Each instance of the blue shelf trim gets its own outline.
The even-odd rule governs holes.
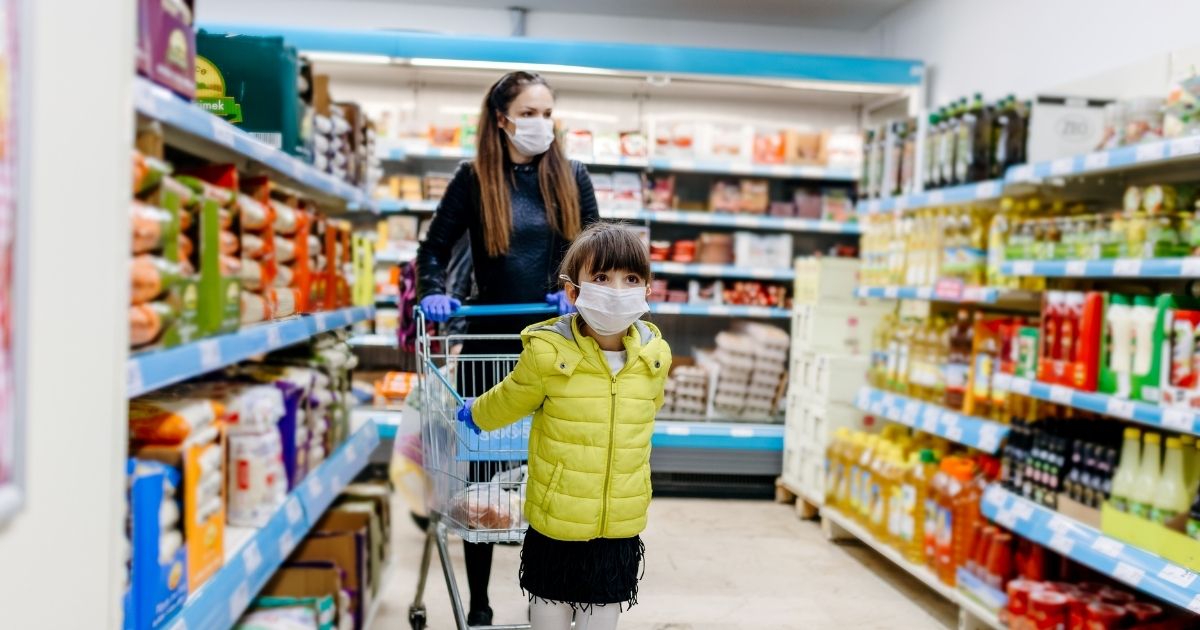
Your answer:
[[[1049,177],[1083,176],[1170,160],[1200,156],[1200,136],[1188,136],[1078,155],[1011,167],[1005,175],[1005,181],[1011,183],[1033,183]]]
[[[925,432],[992,454],[996,453],[1010,430],[1007,426],[987,420],[961,414],[931,403],[928,403],[863,385],[856,396],[856,407],[862,410]]]
[[[379,432],[374,422],[367,422],[288,495],[285,504],[228,560],[224,566],[194,593],[176,616],[165,625],[172,630],[215,630],[231,628],[259,592],[321,517],[324,511],[338,494],[368,464],[370,455],[379,442]],[[322,489],[317,498],[313,499],[311,489],[318,486]]]
[[[657,448],[693,448],[764,451],[780,452],[783,448],[783,439],[784,427],[780,425],[741,423],[720,423],[659,420],[655,422],[652,445]]]
[[[1120,418],[1164,430],[1200,435],[1200,414],[1186,409],[1165,407],[1138,401],[1132,401],[1096,392],[1087,392],[1060,385],[1053,385],[1038,381],[1001,373],[993,376],[993,387],[1007,391],[1062,405]]]
[[[413,200],[389,199],[378,199],[374,201],[374,206],[379,213],[386,214],[406,212],[435,212],[440,201],[438,200],[428,199],[412,201]]]
[[[671,210],[621,209],[600,209],[601,218],[610,219],[678,224],[800,232],[809,232],[856,235],[862,233],[859,224],[851,222],[841,222],[789,217],[779,217],[759,215]]]
[[[791,313],[790,309],[756,306],[718,305],[698,305],[677,303],[653,302],[650,305],[650,313],[661,315],[708,316],[763,318],[791,318]]]
[[[689,47],[608,43],[541,39],[432,34],[407,31],[345,30],[215,23],[201,23],[200,27],[210,32],[266,36],[282,36],[287,43],[301,50],[411,58],[563,65],[622,71],[718,75],[736,77],[776,78],[905,86],[918,86],[921,82],[925,67],[921,62],[912,60]]]
[[[737,278],[748,278],[768,280],[793,280],[795,275],[794,270],[790,269],[779,269],[744,267],[730,265],[681,263],[673,262],[653,262],[651,266],[652,272],[658,274],[698,276],[700,277]]]
[[[993,483],[986,489],[981,506],[984,517],[1018,534],[1147,594],[1177,606],[1200,613],[1200,582],[1195,574],[1156,555],[1108,537],[1095,529],[1016,495]]]
[[[861,200],[855,207],[860,214],[871,214],[902,211],[913,209],[998,200],[1004,193],[1004,180],[988,180],[981,182],[934,190],[927,192],[869,200]]]
[[[882,287],[872,287],[860,286],[855,288],[854,296],[862,298],[903,299],[928,300],[941,302],[964,303],[982,303],[987,304],[994,303],[999,299],[1000,293],[998,289],[990,287],[964,287],[960,296],[956,297],[938,295],[933,287],[892,286]]]
[[[1161,278],[1200,278],[1200,257],[1189,257],[1185,258],[1137,258],[1086,260],[1015,260],[1005,261],[1001,266],[1001,273],[1012,276],[1071,277],[1109,278],[1120,277]]]
[[[209,338],[168,349],[148,351],[131,356],[127,362],[127,395],[131,398],[247,359],[253,356],[301,342],[318,334],[374,318],[374,307],[351,307],[329,312],[321,312],[285,320],[254,325],[229,334]]]
[[[264,144],[247,133],[189,102],[185,101],[168,90],[140,77],[134,77],[134,106],[139,113],[186,133],[219,145],[260,163],[307,189],[345,200],[352,209],[371,209],[370,197],[362,190],[277,149]]]

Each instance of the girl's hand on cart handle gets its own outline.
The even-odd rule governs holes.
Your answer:
[[[457,413],[457,420],[462,423],[476,434],[481,434],[481,429],[475,423],[472,416],[471,409],[475,399],[473,398],[468,398],[464,400],[464,405],[460,407]]]
[[[421,300],[420,305],[427,319],[431,321],[440,323],[448,321],[451,315],[461,307],[461,303],[459,300],[443,294],[436,294],[427,296]]]
[[[553,293],[545,295],[547,304],[554,306],[558,309],[559,315],[563,315],[576,312],[575,308],[568,300],[564,289]]]

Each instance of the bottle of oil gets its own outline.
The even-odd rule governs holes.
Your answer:
[[[955,322],[949,332],[949,350],[947,361],[944,365],[945,385],[944,405],[955,410],[962,410],[964,402],[970,363],[973,334],[973,327],[970,315],[966,309],[960,309]]]
[[[908,560],[916,564],[924,564],[924,554],[926,518],[926,508],[930,481],[936,469],[936,461],[933,451],[928,448],[910,455],[909,465],[905,473],[901,489],[901,511],[899,548]]]

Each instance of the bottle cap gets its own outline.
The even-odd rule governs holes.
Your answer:
[[[1124,438],[1127,439],[1140,440],[1141,436],[1141,432],[1138,428],[1129,427],[1124,430]]]
[[[920,461],[923,463],[937,463],[938,459],[936,453],[931,449],[924,449],[920,451]]]
[[[1126,306],[1130,304],[1130,302],[1127,296],[1120,294],[1114,293],[1109,296],[1109,305],[1124,305]]]
[[[1152,306],[1153,302],[1149,296],[1143,296],[1139,295],[1134,298],[1134,306]]]
[[[1161,443],[1161,435],[1156,433],[1146,433],[1143,439],[1145,443],[1150,444],[1154,444],[1156,445]]]

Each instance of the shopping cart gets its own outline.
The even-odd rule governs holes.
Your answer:
[[[457,421],[456,414],[466,398],[477,397],[502,380],[514,367],[519,354],[465,354],[455,351],[464,342],[519,341],[519,331],[500,335],[428,335],[423,313],[417,308],[417,369],[420,383],[423,456],[427,479],[426,496],[430,517],[415,597],[408,615],[413,630],[422,630],[426,624],[426,611],[423,598],[433,551],[436,547],[445,578],[458,630],[522,630],[530,625],[469,626],[449,554],[448,537],[452,534],[472,543],[522,542],[526,526],[523,511],[530,417],[502,429],[477,435]],[[555,313],[555,309],[544,304],[464,306],[454,315],[465,317]]]

